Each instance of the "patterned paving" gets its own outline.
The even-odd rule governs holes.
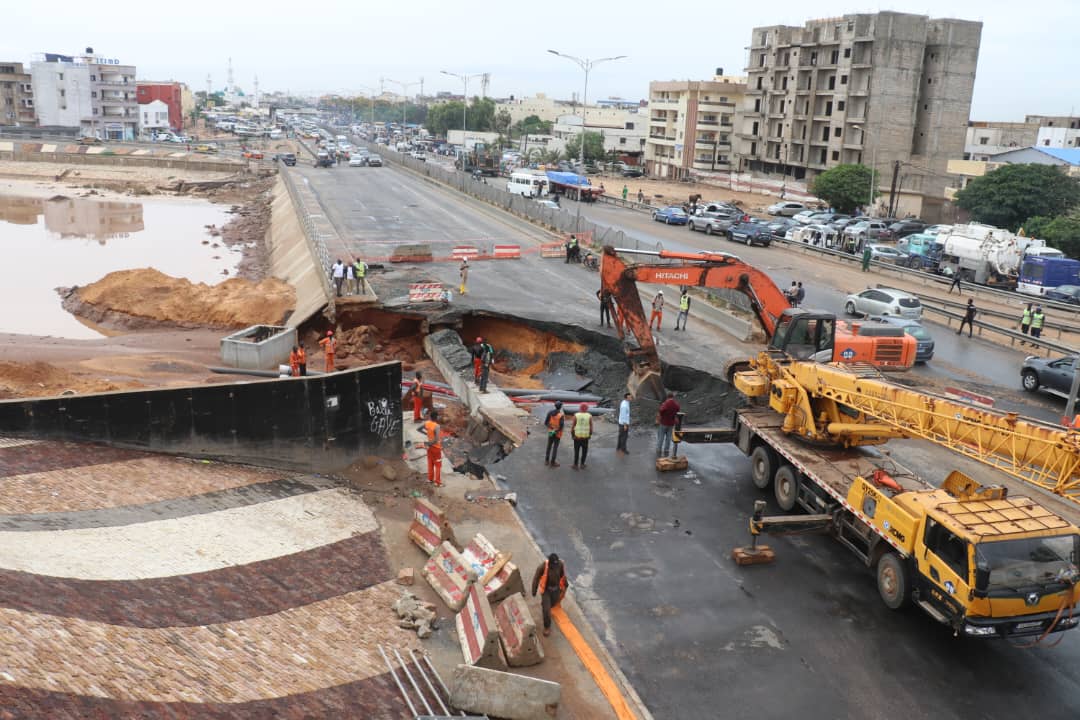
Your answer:
[[[70,443],[9,441],[0,437],[0,718],[406,718],[407,712],[375,646],[416,647],[416,636],[398,628],[390,606],[398,594],[373,515],[359,496],[324,479]]]

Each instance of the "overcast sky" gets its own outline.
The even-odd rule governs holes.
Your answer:
[[[91,45],[96,54],[137,65],[139,79],[177,79],[203,91],[209,73],[215,90],[224,86],[228,57],[232,58],[237,83],[248,93],[257,74],[262,89],[301,92],[359,92],[363,85],[378,87],[381,77],[412,83],[424,78],[424,92],[462,90],[460,81],[439,72],[491,73],[490,96],[532,95],[540,91],[561,99],[581,90],[583,73],[569,61],[545,53],[548,48],[585,58],[625,55],[629,58],[599,66],[591,73],[588,97],[647,98],[649,80],[706,79],[720,66],[729,74],[742,74],[752,26],[780,24],[801,25],[805,20],[863,11],[894,10],[984,22],[972,114],[975,120],[1022,120],[1024,114],[1070,114],[1080,102],[1080,82],[1071,32],[1080,18],[1080,0],[1040,0],[1027,5],[1010,0],[929,0],[860,6],[857,2],[782,0],[760,3],[723,3],[707,0],[660,3],[636,0],[551,3],[414,0],[387,2],[328,0],[316,3],[190,1],[178,4],[115,0],[99,7],[82,1],[54,0],[48,3],[17,2],[6,5],[0,59],[28,62],[35,52],[77,53]],[[477,80],[470,82],[470,95],[480,88]]]

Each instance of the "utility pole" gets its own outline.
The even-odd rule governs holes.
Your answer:
[[[894,163],[889,199],[888,216],[893,218],[895,211],[895,197],[898,187],[898,181],[901,164],[901,160],[896,160]]]

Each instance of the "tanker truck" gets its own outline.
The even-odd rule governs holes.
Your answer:
[[[979,284],[1012,288],[1016,286],[1021,262],[1026,254],[1061,257],[1062,252],[1046,247],[1044,240],[1018,236],[1007,230],[987,225],[973,223],[954,225],[948,233],[937,238],[943,245],[939,271],[948,275],[959,275],[963,280]]]

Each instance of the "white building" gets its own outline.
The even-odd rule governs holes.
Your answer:
[[[134,140],[138,131],[139,113],[136,95],[135,66],[120,65],[120,60],[93,55],[93,48],[87,48],[85,54],[72,56],[49,53],[39,54],[31,64],[31,75],[40,124],[80,128],[81,134],[113,140]]]
[[[140,131],[148,134],[160,130],[170,130],[169,111],[169,107],[163,100],[154,100],[149,103],[139,105],[140,115]]]
[[[605,152],[615,151],[630,158],[643,158],[646,145],[648,116],[637,113],[635,109],[587,108],[585,128],[588,132],[600,132]],[[569,114],[560,116],[556,120],[552,134],[555,138],[547,147],[564,152],[568,142],[582,132],[582,116]]]
[[[1075,148],[1080,147],[1080,128],[1072,127],[1049,126],[1039,127],[1037,138],[1035,145],[1039,147],[1064,148]]]
[[[37,115],[41,126],[50,127],[89,127],[92,116],[91,88],[89,67],[56,62],[31,62],[31,80]]]

